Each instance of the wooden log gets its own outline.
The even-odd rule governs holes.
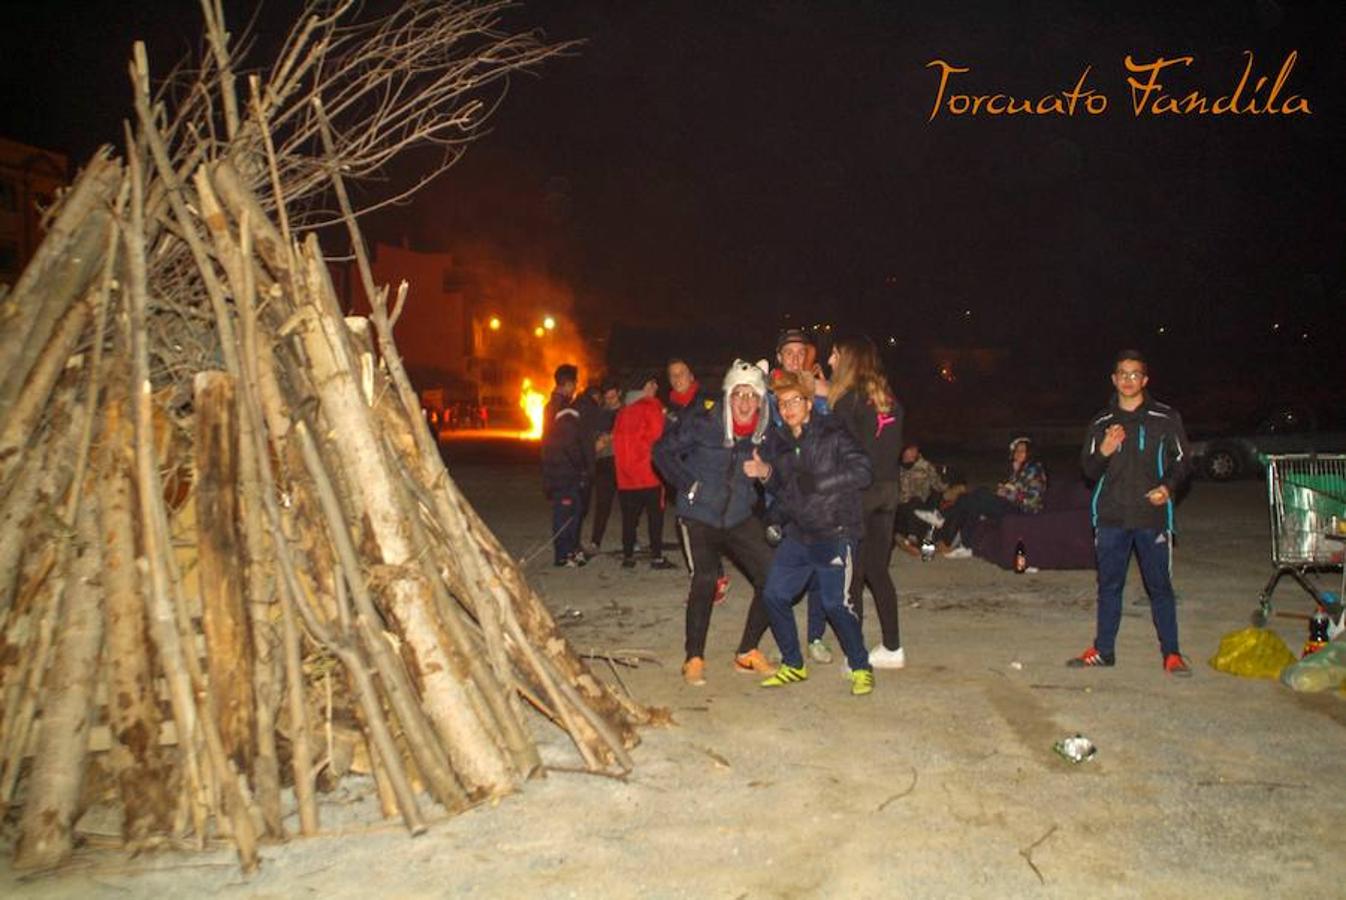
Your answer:
[[[110,759],[123,804],[123,839],[130,850],[147,845],[153,837],[170,832],[174,812],[173,769],[167,754],[160,748],[163,723],[153,679],[153,652],[148,642],[144,590],[136,562],[136,525],[132,499],[133,443],[124,378],[110,382],[102,429],[100,500],[104,555],[104,587],[106,610],[107,715],[111,736]]]
[[[0,514],[0,619],[4,616],[13,596],[23,558],[23,552],[34,531],[30,518],[38,509],[53,507],[66,492],[73,475],[73,462],[79,437],[80,418],[71,412],[77,386],[74,372],[67,372],[47,409],[48,422],[41,439],[24,454],[24,461],[16,473],[13,489],[5,496]]]
[[[411,433],[421,450],[423,487],[432,494],[435,512],[452,534],[472,534],[485,567],[479,567],[477,554],[458,554],[457,563],[462,566],[469,586],[476,588],[475,596],[495,600],[504,619],[518,616],[525,621],[524,630],[551,660],[551,665],[586,702],[616,730],[621,742],[604,750],[604,755],[629,767],[625,749],[639,742],[633,725],[648,718],[648,712],[598,681],[560,635],[550,615],[523,578],[522,573],[458,491],[424,428],[411,428]],[[392,338],[392,327],[381,293],[373,289],[372,277],[339,174],[333,176],[334,184],[353,241],[385,361],[408,420],[419,421],[419,406]],[[606,726],[588,734],[571,734],[578,742],[610,733]],[[399,303],[405,298],[405,290],[399,290]]]
[[[320,498],[327,520],[329,532],[354,602],[355,614],[352,619],[363,649],[378,672],[392,708],[403,728],[408,745],[434,796],[448,809],[456,811],[466,807],[467,797],[455,777],[444,751],[424,713],[401,661],[391,650],[381,628],[382,618],[363,579],[354,545],[346,528],[344,515],[319,451],[306,422],[301,419],[294,426],[312,480]]]
[[[83,784],[93,710],[93,697],[104,626],[100,572],[103,566],[95,487],[89,480],[76,522],[77,541],[60,616],[56,651],[45,682],[40,741],[27,787],[14,865],[16,869],[49,868],[67,859],[73,850],[72,831]]]
[[[403,405],[414,443],[421,451],[420,473],[426,477],[425,486],[428,490],[450,481],[436,447],[432,445],[420,423],[420,410],[393,339],[392,326],[386,307],[386,292],[377,289],[340,170],[334,166],[331,171],[332,184],[352,243],[365,292],[370,301],[385,363]],[[522,735],[519,700],[512,693],[508,704],[502,700],[497,683],[481,677],[479,661],[473,654],[469,658],[478,663],[473,676],[486,694],[486,699],[502,729],[516,766],[523,771],[534,771],[540,764],[535,746]],[[502,630],[489,598],[477,608],[492,666],[499,683],[507,679]],[[329,154],[334,152],[331,130],[321,99],[314,97],[313,105],[323,143]],[[443,596],[438,596],[442,619],[461,648],[466,643],[461,628],[455,627],[456,617]],[[469,553],[463,563],[463,576],[473,587],[482,588],[481,570],[474,555]],[[447,517],[441,520],[453,533],[462,534],[461,522],[454,522],[452,505],[441,495],[436,498],[436,510]],[[399,311],[406,297],[406,282],[399,287],[397,306]],[[429,565],[422,554],[422,565]],[[508,611],[502,602],[501,611]]]
[[[351,338],[348,325],[335,303],[325,268],[314,268],[316,246],[311,241],[305,252],[309,276],[307,283],[315,309],[316,329],[310,325],[302,334],[322,401],[323,416],[343,434],[341,459],[358,508],[384,564],[411,567],[420,563],[412,532],[417,513],[406,494],[395,459],[375,437],[374,418],[366,405],[373,393],[372,353],[370,363],[360,366],[362,342]],[[434,665],[416,668],[422,703],[435,716],[447,749],[473,768],[469,773],[455,766],[454,771],[471,791],[504,792],[515,788],[514,762],[503,758],[501,728],[480,692],[493,686],[486,667],[478,665],[475,673],[482,676],[480,689],[467,686],[472,664],[460,654],[460,644],[444,634],[445,623],[437,611],[428,610],[423,616],[393,615],[403,640],[427,655],[433,651],[437,658]],[[384,598],[417,596],[415,586],[381,593]],[[354,376],[363,372],[370,382],[367,392]],[[447,724],[449,709],[457,717],[454,725]],[[500,702],[494,707],[509,716],[505,703]],[[414,634],[405,627],[426,629],[423,634]],[[476,720],[468,727],[464,715]],[[464,698],[475,702],[464,707]]]
[[[47,596],[44,592],[56,560],[54,548],[48,548],[31,556],[27,569],[22,574],[22,587],[17,593],[0,631],[0,765],[3,765],[3,751],[15,726],[25,686],[35,659],[36,638],[46,613]],[[45,530],[34,536],[40,541],[46,534]]]
[[[256,707],[256,755],[253,766],[253,783],[267,833],[274,838],[284,838],[280,789],[279,760],[276,742],[276,717],[281,698],[280,674],[282,667],[279,655],[280,641],[276,628],[277,612],[274,567],[268,548],[263,522],[261,493],[263,489],[257,448],[267,445],[254,434],[260,420],[254,421],[248,398],[248,373],[239,394],[238,418],[240,425],[240,481],[243,531],[246,547],[248,609],[255,655],[253,678]],[[316,812],[311,823],[301,813],[301,823],[316,827]],[[248,372],[250,361],[244,360],[243,369]]]
[[[149,617],[154,638],[167,676],[189,777],[189,786],[197,800],[193,805],[198,841],[207,836],[202,814],[210,809],[211,783],[227,797],[226,808],[220,812],[229,816],[241,866],[248,873],[257,867],[256,836],[248,800],[225,758],[213,717],[213,699],[194,654],[184,651],[184,631],[179,630],[186,618],[173,567],[167,518],[159,477],[153,461],[153,436],[147,326],[148,289],[146,279],[144,233],[144,195],[135,141],[128,139],[129,168],[133,177],[129,220],[123,232],[128,266],[128,314],[132,354],[132,380],[138,488],[146,557],[150,574]],[[196,741],[206,753],[209,772],[201,766]],[[198,714],[197,701],[199,689],[204,715]]]
[[[278,838],[285,834],[281,817],[280,783],[275,719],[280,700],[276,633],[269,574],[266,569],[267,542],[263,533],[260,465],[269,448],[251,396],[259,393],[254,291],[249,230],[240,228],[241,243],[235,240],[203,166],[194,173],[200,211],[225,271],[240,319],[239,345],[240,379],[238,392],[239,472],[241,531],[246,550],[246,570],[250,619],[253,636],[256,756],[250,769],[266,832]],[[313,801],[306,754],[307,723],[301,718],[294,726],[302,730],[297,734],[295,791],[300,807],[301,830],[306,834],[317,832],[316,808]]]
[[[367,727],[362,721],[361,726],[364,738],[366,751],[369,761],[370,771],[374,778],[382,817],[388,819],[397,815],[398,807],[397,798],[385,766],[374,742],[371,738]]]
[[[39,447],[26,453],[22,463],[15,473],[15,484],[0,506],[0,621],[4,620],[10,609],[16,592],[24,546],[31,534],[26,524],[38,501],[40,480],[39,473],[44,454]],[[6,665],[4,652],[0,652],[0,670]]]
[[[541,644],[541,655],[519,640],[510,646],[510,654],[522,671],[530,673],[535,687],[550,696],[563,725],[592,769],[614,762],[627,770],[631,764],[626,748],[635,744],[634,720],[649,713],[632,703],[625,707],[623,700],[596,678],[560,635],[545,608],[534,595],[522,600],[536,625],[550,622],[552,634]],[[430,496],[432,507],[449,534],[465,536],[477,552],[462,552],[462,542],[442,555],[452,560],[444,569],[457,572],[463,581],[455,591],[477,616],[490,647],[491,636],[516,629],[516,597],[507,587],[528,589],[512,559],[502,552],[491,553],[499,544],[459,493],[432,447],[419,454],[422,465],[411,470],[423,479],[422,490]],[[375,321],[379,324],[380,345],[405,407],[402,418],[381,407],[384,434],[393,436],[393,446],[429,443],[423,430],[409,424],[415,403],[390,334],[391,330],[380,295],[373,302]],[[442,621],[453,622],[452,613],[441,615]],[[583,708],[571,711],[569,703],[583,704]],[[514,570],[508,580],[501,567]],[[515,758],[525,762],[527,757],[516,752]]]
[[[474,553],[435,553],[434,545],[415,509],[407,516],[422,568],[431,586],[439,624],[456,657],[466,662],[469,678],[485,707],[480,714],[483,721],[491,721],[508,750],[514,771],[521,776],[535,773],[541,765],[536,745],[523,729],[521,712],[513,691],[505,692],[513,677],[496,604],[492,602],[481,583],[483,568]],[[401,456],[407,471],[404,477],[418,504],[428,510],[435,509],[435,501],[416,479],[417,470],[423,471],[412,432],[421,425],[409,422],[400,405],[389,398],[387,379],[380,372],[375,390],[382,400],[373,407],[392,454]],[[464,615],[450,594],[487,596],[487,602],[472,602],[471,607],[477,615],[486,653],[480,653],[468,636]],[[437,518],[438,527],[453,530],[455,523]],[[444,570],[436,570],[436,557]]]
[[[32,374],[3,418],[4,425],[0,427],[0,485],[7,484],[19,461],[22,451],[30,442],[57,381],[82,335],[90,317],[92,306],[86,299],[71,305],[54,334],[34,364]]]
[[[0,723],[0,803],[8,802],[17,784],[20,763],[29,739],[38,705],[41,683],[49,661],[67,572],[64,557],[70,546],[69,540],[57,540],[51,522],[63,524],[58,509],[72,479],[84,406],[76,402],[68,406],[69,420],[65,423],[52,423],[58,432],[68,429],[68,439],[47,445],[50,453],[42,469],[43,486],[41,492],[47,504],[46,524],[35,533],[46,546],[36,567],[36,571],[50,570],[50,578],[43,574],[31,614],[34,631],[22,658],[23,680],[7,682],[3,719]],[[68,386],[73,397],[78,386],[71,381]]]
[[[344,666],[357,700],[357,710],[370,741],[371,752],[378,752],[408,831],[414,836],[425,832],[426,825],[384,714],[371,673],[358,647],[351,642],[349,634],[334,635],[329,627],[315,614],[312,604],[306,601],[291,552],[283,537],[282,517],[272,491],[265,491],[266,510],[277,549],[276,555],[285,589],[282,595],[282,609],[288,623],[296,612],[315,639],[335,654]],[[297,704],[302,708],[305,704],[297,652],[291,667],[289,657],[289,638],[293,628],[287,624],[287,676],[290,680],[291,707]],[[304,772],[311,792],[313,772],[310,767]],[[298,712],[292,718],[306,722],[306,713]],[[263,469],[264,481],[270,477]],[[296,778],[301,774],[296,766]],[[349,619],[344,613],[341,621]]]
[[[227,228],[212,227],[221,249],[231,260],[229,270],[240,321],[242,381],[239,397],[244,459],[245,522],[254,584],[262,580],[261,564],[265,556],[262,537],[263,513],[271,520],[275,552],[271,556],[282,566],[284,584],[291,589],[298,583],[276,500],[277,485],[271,464],[271,446],[268,440],[262,371],[269,369],[271,346],[263,347],[258,333],[252,260],[251,230],[245,220],[240,228],[240,246],[234,256]],[[284,675],[291,725],[293,786],[299,812],[301,835],[317,835],[320,825],[314,787],[315,774],[303,680],[299,630],[295,620],[294,603],[299,601],[283,586],[280,606],[282,654],[280,662]],[[263,814],[273,835],[281,835],[279,816],[279,775],[273,710],[278,706],[280,690],[269,659],[258,653],[259,759],[257,778],[262,794]],[[253,615],[259,646],[268,647],[275,633],[271,610],[260,604],[254,594]],[[199,171],[197,181],[204,202],[215,212],[219,209],[205,173]],[[289,421],[278,410],[275,419]]]
[[[18,783],[20,766],[33,729],[42,683],[54,641],[64,583],[59,566],[59,554],[54,550],[45,554],[39,566],[39,577],[25,594],[31,592],[31,597],[21,597],[22,606],[26,607],[25,638],[22,642],[12,641],[11,646],[22,646],[22,655],[6,687],[4,716],[0,726],[0,805],[9,804]]]
[[[55,325],[78,299],[86,295],[100,268],[111,218],[108,212],[121,186],[122,174],[120,163],[110,158],[110,147],[99,149],[63,199],[45,239],[13,288],[0,304],[0,422],[9,418],[14,401],[28,380],[32,365],[47,344]]]
[[[250,620],[246,612],[243,540],[240,533],[239,474],[239,434],[234,379],[225,372],[198,372],[194,378],[197,550],[202,608],[202,624],[207,650],[207,675],[217,703],[217,722],[224,751],[241,772],[251,774],[256,738],[256,728],[252,674],[254,662]]]
[[[453,769],[471,797],[505,793],[516,788],[516,779],[493,721],[484,714],[483,704],[462,656],[449,650],[452,641],[443,630],[428,581],[419,569],[386,567],[374,576],[386,585],[382,592],[393,623],[404,637],[403,656],[422,691],[422,702],[446,747]]]

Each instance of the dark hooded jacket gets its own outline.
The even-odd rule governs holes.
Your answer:
[[[700,407],[689,407],[683,413],[679,422],[668,429],[653,449],[654,464],[675,489],[678,516],[726,530],[738,525],[751,515],[758,496],[756,484],[743,471],[743,463],[750,459],[756,445],[752,435],[726,442],[724,401],[705,397]]]
[[[797,439],[785,425],[769,429],[761,456],[773,469],[765,488],[776,497],[772,518],[785,524],[785,533],[807,544],[843,536],[857,541],[863,533],[861,494],[872,481],[872,469],[867,455],[842,422],[833,416],[813,416],[803,427]]]
[[[559,409],[546,431],[542,442],[541,455],[544,492],[549,499],[559,493],[582,492],[588,481],[588,462],[582,446],[580,418],[578,411],[572,407]]]
[[[1081,461],[1085,477],[1096,482],[1091,508],[1093,524],[1127,528],[1174,529],[1173,498],[1188,476],[1190,469],[1190,452],[1182,420],[1176,410],[1147,396],[1139,408],[1130,412],[1121,410],[1114,395],[1111,405],[1091,421],[1083,447]],[[1127,435],[1121,446],[1111,456],[1105,457],[1100,450],[1106,430],[1113,424],[1123,424]],[[1161,484],[1169,488],[1170,500],[1162,506],[1153,506],[1145,495]]]

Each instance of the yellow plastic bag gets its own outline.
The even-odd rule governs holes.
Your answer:
[[[1296,662],[1297,658],[1278,634],[1268,629],[1250,627],[1227,634],[1221,640],[1218,651],[1208,662],[1216,670],[1245,677],[1276,679],[1285,667]]]

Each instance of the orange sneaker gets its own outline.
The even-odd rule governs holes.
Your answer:
[[[769,676],[776,672],[776,666],[770,663],[760,650],[755,648],[745,653],[737,655],[734,661],[735,670],[743,674]]]
[[[682,667],[682,674],[685,681],[688,685],[697,686],[701,686],[706,684],[704,673],[704,660],[700,657],[694,657],[687,660]]]

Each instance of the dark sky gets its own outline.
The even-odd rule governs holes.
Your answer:
[[[1339,359],[1346,181],[1341,175],[1346,119],[1346,4],[1231,0],[1201,3],[602,2],[523,4],[506,18],[512,27],[543,27],[551,40],[586,39],[579,51],[513,83],[492,131],[412,207],[381,217],[369,227],[384,237],[430,246],[471,235],[568,280],[579,298],[579,314],[597,326],[610,319],[780,322],[786,314],[899,338],[915,351],[940,343],[1005,347],[1053,379],[1116,346],[1139,343],[1190,381],[1226,382],[1225,359],[1252,353],[1286,379]],[[160,68],[192,45],[198,30],[194,2],[60,5],[20,3],[4,38],[4,82],[12,88],[0,133],[85,154],[101,139],[115,139],[129,104],[123,66],[133,37],[147,37]],[[1232,92],[1243,70],[1245,49],[1255,54],[1253,78],[1273,79],[1291,50],[1299,55],[1283,93],[1307,97],[1312,116],[1134,116],[1122,60],[1193,55],[1191,67],[1169,69],[1161,80],[1179,97],[1197,89],[1212,99]],[[1065,91],[1091,66],[1088,85],[1109,99],[1103,116],[930,117],[938,77],[926,64],[936,57],[972,69],[951,90],[1032,98]],[[263,49],[294,4],[265,5],[258,42]]]

